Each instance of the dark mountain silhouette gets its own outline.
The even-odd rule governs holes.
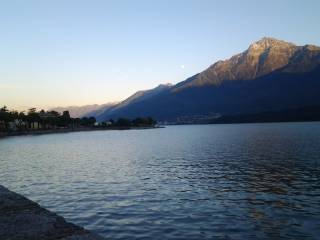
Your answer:
[[[108,111],[111,115],[112,113],[118,111],[116,110],[122,109],[129,105],[135,104],[148,99],[157,95],[165,91],[166,90],[170,89],[172,85],[170,84],[161,84],[155,88],[148,90],[142,90],[137,92],[128,98],[116,105],[109,109],[108,110]]]
[[[98,120],[123,117],[133,118],[139,116],[151,116],[162,121],[178,121],[182,119],[215,118],[219,116],[239,114],[249,114],[310,106],[320,105],[320,47],[311,45],[299,46],[283,41],[271,38],[264,38],[248,46],[247,50],[226,60],[217,62],[204,71],[189,78],[173,86],[167,86],[137,93],[119,104],[104,111],[97,116]]]

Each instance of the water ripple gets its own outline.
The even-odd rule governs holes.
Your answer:
[[[195,126],[175,126],[159,129],[140,131],[110,131],[4,138],[0,143],[0,179],[2,184],[27,196],[72,221],[111,239],[261,239],[318,239],[320,234],[320,123],[306,123],[258,124]]]

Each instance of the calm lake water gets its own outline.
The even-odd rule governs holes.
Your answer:
[[[94,231],[110,239],[278,239],[320,239],[320,122],[308,123],[240,124],[224,125],[172,126],[163,129],[116,131],[100,131],[32,136],[12,137],[0,140],[0,184],[24,195],[71,221]]]

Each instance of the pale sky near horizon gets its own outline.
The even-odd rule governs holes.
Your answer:
[[[31,107],[44,108],[75,105],[98,104],[122,100],[137,91],[155,87],[161,83],[177,83],[203,70],[218,60],[228,58],[235,54],[243,51],[253,42],[267,36],[289,41],[299,45],[310,44],[320,45],[320,0],[293,0],[253,1],[245,0],[233,1],[195,0],[131,1],[117,0],[111,1],[85,0],[27,0],[0,0],[0,105],[5,105],[19,110]]]

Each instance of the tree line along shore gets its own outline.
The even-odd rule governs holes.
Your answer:
[[[13,135],[19,135],[27,133],[32,133],[36,134],[57,132],[80,131],[106,129],[119,129],[142,128],[148,128],[155,127],[157,122],[151,117],[138,117],[134,119],[120,118],[116,120],[111,119],[103,122],[97,122],[94,116],[89,117],[75,118],[71,118],[69,111],[64,111],[60,113],[56,111],[49,111],[41,110],[39,111],[35,108],[31,108],[26,112],[23,111],[19,112],[15,110],[10,110],[5,106],[0,109],[0,136]]]

